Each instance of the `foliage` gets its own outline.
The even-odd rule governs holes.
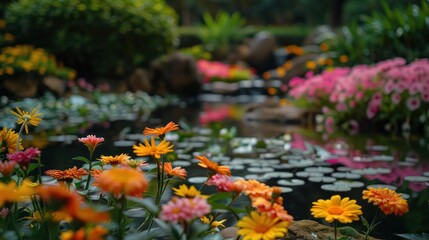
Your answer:
[[[427,114],[429,99],[429,63],[427,59],[417,60],[407,65],[405,59],[397,58],[377,63],[373,66],[365,65],[360,65],[353,68],[336,68],[332,70],[326,70],[318,75],[309,75],[305,78],[295,78],[291,80],[290,85],[291,89],[289,93],[292,98],[296,99],[298,105],[317,112],[324,112],[326,119],[325,124],[332,127],[334,122],[338,124],[359,125],[365,126],[364,122],[369,121],[387,124],[388,130],[397,130],[401,124],[404,131],[409,131],[412,125],[414,131],[418,131],[422,127],[427,128],[429,116]]]
[[[427,57],[429,54],[429,46],[426,44],[429,40],[429,23],[426,18],[429,14],[429,2],[422,0],[420,6],[416,5],[410,5],[405,8],[396,8],[394,9],[384,2],[382,12],[375,12],[369,16],[363,16],[361,19],[361,25],[355,22],[342,29],[340,33],[332,39],[326,40],[330,45],[330,49],[336,56],[336,63],[341,63],[339,58],[342,54],[349,57],[348,63],[350,66],[363,63],[368,64],[395,57],[402,57],[409,61],[419,58]]]
[[[245,21],[238,13],[235,13],[230,15],[225,12],[219,12],[214,19],[209,13],[205,13],[203,16],[204,23],[201,28],[199,34],[204,46],[205,46],[206,50],[213,52],[219,51],[222,52],[226,52],[230,44],[243,38],[242,29],[244,27]]]
[[[205,82],[212,82],[216,81],[229,82],[236,82],[244,80],[250,80],[255,76],[251,70],[241,66],[235,65],[229,65],[224,63],[218,62],[212,62],[204,60],[199,60],[197,63],[198,71],[202,76]]]
[[[194,59],[198,60],[202,59],[209,60],[212,58],[210,53],[204,50],[202,45],[196,45],[195,46],[187,48],[180,49],[180,51],[186,54],[191,55]]]
[[[46,76],[55,76],[64,79],[73,79],[75,76],[75,71],[71,69],[63,67],[59,64],[57,62],[54,56],[48,53],[44,50],[40,48],[35,48],[30,45],[15,45],[17,46],[12,46],[1,49],[0,58],[0,78],[15,78],[13,77],[40,78]]]
[[[172,47],[175,40],[175,33],[176,17],[174,11],[161,0],[109,0],[105,1],[95,0],[70,0],[58,1],[42,0],[38,1],[26,0],[20,0],[9,5],[4,16],[8,23],[8,30],[15,35],[17,43],[29,43],[46,49],[54,54],[68,66],[75,68],[81,76],[92,77],[107,77],[122,76],[132,71],[137,65],[146,64],[151,60],[167,51]]]

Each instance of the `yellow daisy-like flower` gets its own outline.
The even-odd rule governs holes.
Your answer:
[[[100,157],[100,161],[104,164],[109,164],[113,166],[126,163],[130,158],[131,157],[126,154],[119,154],[121,155],[109,156],[105,156],[103,155]]]
[[[152,156],[158,159],[160,158],[162,154],[167,154],[165,153],[173,152],[173,145],[170,145],[170,142],[163,140],[157,145],[156,146],[155,140],[152,136],[150,144],[149,143],[145,138],[144,141],[144,145],[140,143],[139,144],[138,146],[136,145],[133,146],[134,152],[137,156]]]
[[[285,236],[288,230],[289,222],[287,221],[282,221],[278,218],[272,218],[264,214],[260,214],[254,210],[250,215],[242,218],[236,225],[239,229],[237,234],[241,236],[243,240],[273,240],[277,238],[280,238]]]
[[[175,123],[170,121],[166,126],[157,128],[150,128],[146,127],[143,133],[145,135],[155,135],[159,137],[161,137],[165,135],[166,133],[179,129],[179,126]]]
[[[0,130],[0,152],[3,153],[13,153],[16,151],[16,147],[18,142],[18,135],[15,131],[11,129],[3,128],[4,129]],[[18,150],[24,150],[20,142],[19,145]]]
[[[382,212],[387,215],[391,214],[400,215],[400,216],[409,211],[408,204],[406,200],[401,197],[403,196],[390,189],[380,187],[376,189],[371,187],[367,190],[363,190],[363,199],[368,199],[368,202],[373,204],[379,207]]]
[[[340,221],[342,223],[349,223],[359,220],[358,216],[362,214],[361,206],[357,205],[355,200],[351,200],[347,197],[342,199],[339,195],[335,195],[327,200],[323,200],[319,199],[317,202],[313,202],[313,206],[310,211],[312,215],[316,218],[323,218],[330,223],[336,220]]]
[[[102,190],[113,194],[117,197],[123,194],[132,196],[141,197],[142,193],[146,191],[147,185],[147,181],[145,177],[142,172],[134,169],[126,168],[114,168],[109,170],[104,171],[99,174],[94,176],[95,180],[93,185],[98,187]]]
[[[200,220],[205,224],[207,224],[214,228],[221,227],[226,227],[222,224],[227,220],[225,219],[218,221],[214,221],[214,217],[212,216],[206,217],[208,216],[203,216],[205,217],[201,217]]]
[[[202,195],[201,192],[196,189],[195,186],[191,186],[189,187],[184,184],[183,184],[178,187],[180,188],[173,188],[175,195],[188,198],[193,198],[198,196],[202,198],[206,198],[209,196],[205,195]]]
[[[20,202],[25,201],[29,199],[30,195],[33,195],[35,191],[34,189],[34,185],[31,181],[26,179],[22,182],[21,186],[17,186],[15,182],[11,182],[7,184],[3,183],[0,183],[0,207],[7,203]]]
[[[216,173],[223,175],[231,176],[230,168],[227,166],[220,166],[216,163],[208,159],[207,157],[203,156],[198,156],[196,158],[201,162],[197,164],[201,167],[206,168]]]
[[[22,110],[17,107],[16,108],[16,112],[14,111],[12,111],[10,112],[16,116],[17,116],[17,124],[23,124],[26,132],[28,135],[28,124],[35,126],[38,126],[42,119],[38,117],[42,115],[42,113],[39,113],[37,108],[34,108],[30,113]]]

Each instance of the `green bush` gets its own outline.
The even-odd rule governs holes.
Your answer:
[[[343,28],[341,33],[331,40],[330,47],[337,57],[337,62],[344,63],[344,61],[340,61],[339,56],[348,56],[348,65],[361,64],[369,64],[383,60],[396,57],[402,57],[410,61],[419,58],[424,58],[429,56],[429,22],[426,17],[429,16],[429,2],[422,0],[420,6],[416,5],[410,5],[405,8],[400,8],[392,9],[388,4],[384,3],[382,12],[376,12],[369,16],[363,16],[361,24],[355,23]]]
[[[7,7],[5,15],[8,30],[15,35],[17,43],[28,43],[46,49],[55,55],[68,66],[75,68],[82,77],[116,77],[126,75],[137,66],[147,64],[156,57],[167,52],[172,47],[176,37],[176,16],[174,11],[161,0],[63,0],[59,1],[45,0],[18,0]]]

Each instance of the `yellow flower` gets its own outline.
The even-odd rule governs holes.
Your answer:
[[[13,131],[15,130],[4,128],[0,131],[0,152],[14,153],[16,151],[16,147],[18,142],[18,134]],[[19,145],[18,150],[22,150],[23,148],[20,142]]]
[[[175,123],[170,121],[165,127],[153,128],[155,129],[146,127],[143,133],[147,136],[148,135],[155,135],[159,137],[161,136],[161,137],[165,135],[167,133],[171,131],[173,131],[179,129],[179,126]]]
[[[17,186],[15,182],[11,182],[7,184],[3,183],[0,182],[0,207],[7,203],[20,202],[25,201],[31,197],[29,196],[34,194],[34,190],[33,185],[34,185],[31,181],[26,179],[22,182],[21,186]]]
[[[222,224],[227,220],[225,219],[218,221],[214,221],[214,217],[212,216],[208,217],[204,216],[199,219],[205,224],[212,225],[210,226],[214,228],[221,227],[226,227]]]
[[[307,61],[305,64],[306,68],[310,70],[313,70],[317,68],[317,64],[313,61]]]
[[[101,226],[96,226],[91,228],[83,227],[81,228],[75,232],[74,233],[72,230],[68,230],[60,233],[60,240],[101,240],[105,239],[105,235],[108,234],[108,230]]]
[[[157,145],[156,146],[155,140],[152,136],[150,145],[149,143],[145,138],[144,140],[144,144],[143,146],[140,142],[138,146],[136,145],[133,146],[134,152],[137,156],[152,156],[158,159],[160,158],[162,154],[165,154],[173,151],[173,145],[170,145],[170,142],[163,140]]]
[[[141,197],[142,193],[146,191],[147,185],[147,181],[143,173],[137,170],[128,168],[114,168],[109,170],[104,171],[99,174],[94,176],[95,180],[93,184],[94,186],[98,186],[103,191],[111,193],[118,197],[122,194],[139,197]]]
[[[115,166],[119,164],[123,164],[129,160],[130,158],[131,157],[126,154],[119,154],[121,155],[110,156],[106,156],[102,155],[100,158],[100,161],[104,164],[111,164],[109,165]]]
[[[277,218],[272,218],[264,214],[260,214],[256,211],[252,211],[249,216],[246,216],[239,220],[236,226],[239,228],[238,235],[243,236],[242,240],[272,240],[284,237],[288,230],[289,222],[287,221],[282,221]]]
[[[319,199],[317,202],[313,202],[313,206],[311,209],[311,214],[316,218],[323,218],[330,223],[336,220],[340,221],[342,223],[350,223],[355,220],[355,221],[360,220],[358,216],[362,214],[361,206],[357,205],[355,200],[351,200],[347,197],[342,199],[339,195],[335,195],[330,198],[332,199],[324,200]]]
[[[42,115],[42,113],[41,113],[36,112],[39,110],[36,108],[34,108],[30,113],[25,111],[23,111],[17,107],[16,108],[16,112],[12,111],[10,112],[13,114],[18,117],[17,120],[17,124],[23,124],[25,128],[26,133],[28,134],[28,124],[35,126],[38,126],[42,119],[38,117]]]
[[[382,188],[380,187],[376,189],[371,187],[367,190],[363,190],[363,199],[368,199],[368,202],[373,204],[379,207],[382,212],[387,215],[391,214],[400,215],[400,216],[409,211],[408,204],[406,200],[401,197],[401,195],[392,190],[387,188]]]
[[[202,195],[201,192],[196,189],[195,186],[190,186],[189,188],[184,184],[183,184],[178,187],[180,188],[173,188],[175,194],[178,196],[189,198],[193,198],[198,196],[203,198],[207,198],[209,196],[205,195]]]

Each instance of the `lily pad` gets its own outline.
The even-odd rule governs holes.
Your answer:
[[[249,175],[245,175],[244,178],[250,180],[250,179],[254,179],[260,181],[264,181],[268,179],[266,178],[262,175],[254,174],[247,174]]]
[[[423,176],[407,176],[403,178],[405,179],[404,180],[411,182],[429,182],[429,177]]]
[[[131,147],[136,143],[135,141],[125,140],[117,140],[119,141],[114,141],[113,144],[115,147]]]
[[[375,155],[377,156],[372,156],[372,159],[375,161],[382,161],[389,162],[394,160],[394,157],[393,156],[385,155]]]
[[[307,172],[314,172],[325,173],[323,174],[327,173],[331,173],[335,170],[333,168],[327,167],[323,167],[319,166],[317,167],[308,167],[304,169]]]
[[[270,173],[265,173],[264,176],[266,178],[291,178],[293,177],[293,173],[285,172],[268,172]]]
[[[280,189],[281,189],[281,193],[288,193],[293,191],[293,188],[285,187],[281,186]]]
[[[371,187],[376,189],[379,188],[387,188],[395,191],[397,188],[396,186],[383,184],[375,184],[371,185],[368,185],[367,188],[368,189]]]
[[[301,172],[297,172],[296,175],[298,177],[306,178],[311,177],[321,177],[325,174],[318,172],[313,172],[299,171]]]
[[[295,167],[306,167],[314,165],[314,161],[310,159],[306,159],[304,160],[299,161],[293,160],[289,161],[289,165],[290,164]]]
[[[191,165],[192,164],[188,161],[184,161],[179,160],[172,162],[173,167],[174,166],[177,166],[186,167]]]
[[[267,167],[261,168],[251,167],[247,169],[249,171],[247,172],[256,173],[263,173],[272,172],[275,170],[272,168]]]
[[[190,177],[192,178],[188,178],[188,181],[191,183],[197,184],[204,183],[207,179],[207,177]]]
[[[344,172],[334,172],[336,173],[332,173],[331,176],[336,178],[353,179],[357,179],[361,178],[361,175],[360,174]]]
[[[352,189],[349,185],[341,183],[335,182],[332,184],[327,184],[321,185],[321,189],[323,190],[337,192],[346,192],[351,190]]]
[[[279,185],[288,186],[298,186],[306,184],[304,183],[306,182],[300,179],[282,179],[277,182]]]
[[[352,168],[342,166],[340,167],[339,167],[335,170],[342,172],[347,172],[352,170]]]
[[[425,176],[429,177],[429,171],[426,171],[425,173],[424,171],[422,175]]]
[[[286,163],[282,163],[284,164],[273,165],[272,167],[276,169],[289,169],[294,168],[294,166],[290,164]]]
[[[246,168],[242,165],[231,165],[228,167],[232,170],[243,170]]]
[[[364,186],[365,184],[361,182],[357,181],[348,181],[340,180],[336,182],[333,183],[336,184],[342,184],[340,185],[344,184],[347,185],[351,188],[359,188]]]
[[[414,162],[409,162],[405,161],[403,162],[398,162],[397,165],[400,166],[405,167],[414,166],[417,164]]]
[[[308,179],[310,182],[325,183],[331,183],[336,181],[337,179],[333,177],[329,177],[326,176],[322,177],[311,177]]]

